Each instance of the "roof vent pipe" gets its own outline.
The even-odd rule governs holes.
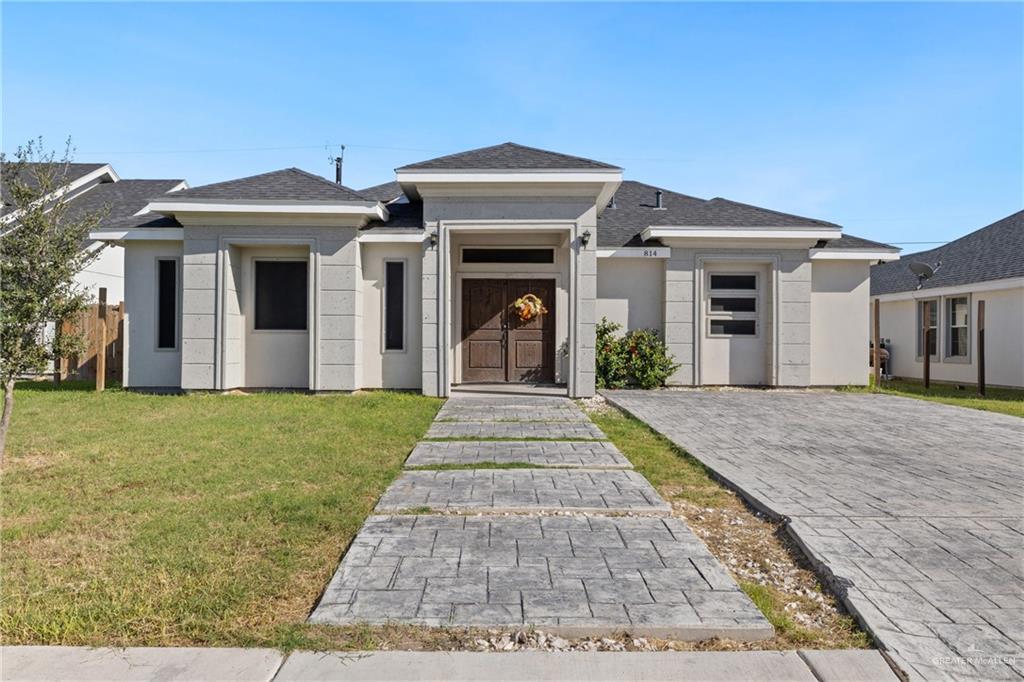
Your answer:
[[[655,209],[664,209],[663,202],[663,192],[660,190],[656,190],[655,203]]]
[[[616,198],[615,194],[613,194],[608,205],[608,208],[615,209],[617,208],[616,199]]]

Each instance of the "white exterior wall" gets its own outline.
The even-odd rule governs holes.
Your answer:
[[[86,248],[99,249],[99,255],[83,270],[74,279],[76,286],[87,291],[93,300],[98,300],[99,288],[103,287],[107,289],[107,304],[115,305],[124,300],[125,292],[125,248],[118,246],[95,243]]]
[[[811,289],[811,380],[811,384],[822,386],[845,385],[866,385],[870,372],[869,361],[870,321],[869,317],[870,265],[869,261],[813,261]]]
[[[937,345],[939,356],[931,360],[930,375],[932,379],[938,381],[972,384],[977,382],[977,320],[978,302],[984,299],[986,310],[986,384],[998,386],[1024,387],[1024,285],[1011,288],[985,291],[962,289],[963,293],[951,293],[939,296],[938,334]],[[882,339],[889,339],[891,354],[890,370],[893,376],[916,379],[923,379],[923,360],[916,356],[918,319],[916,301],[936,298],[933,293],[924,290],[916,293],[918,299],[883,300],[880,305],[880,330]],[[970,298],[969,355],[966,359],[947,357],[946,298],[959,297],[967,294]]]
[[[134,242],[124,249],[127,288],[125,301],[127,313],[124,325],[125,338],[124,386],[138,388],[161,388],[178,387],[181,383],[181,336],[184,332],[179,323],[179,339],[178,348],[173,350],[157,350],[157,260],[167,258],[182,259],[183,251],[181,242]],[[182,300],[181,279],[181,268],[179,264],[179,308]]]
[[[362,309],[362,388],[420,389],[422,384],[421,311],[423,246],[419,244],[370,244],[360,244],[361,257]],[[384,351],[383,346],[383,323],[385,271],[385,261],[402,260],[405,264],[405,348],[401,351]]]
[[[609,258],[599,258],[597,262],[597,285],[596,320],[606,318],[611,322],[622,325],[624,331],[640,329],[653,329],[661,333],[663,328],[665,271],[663,259],[631,258]]]

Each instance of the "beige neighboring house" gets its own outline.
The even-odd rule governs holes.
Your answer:
[[[63,176],[64,184],[49,197],[51,201],[61,195],[67,203],[65,217],[69,220],[101,211],[105,217],[101,227],[127,217],[145,214],[149,201],[163,194],[187,188],[189,184],[179,179],[121,179],[109,163],[70,163],[54,165]],[[124,299],[124,251],[121,247],[96,240],[91,240],[83,244],[83,249],[99,254],[75,279],[77,285],[96,297],[100,287],[106,287],[108,301],[114,304]],[[13,225],[17,224],[18,212],[10,203],[6,188],[4,188],[0,225]],[[33,164],[27,164],[25,182],[32,182]]]
[[[443,397],[456,385],[482,383],[558,384],[579,398],[595,393],[595,324],[604,316],[629,328],[654,328],[662,335],[679,365],[671,384],[801,386],[864,383],[867,377],[869,270],[872,263],[898,257],[893,247],[845,235],[838,225],[717,198],[706,200],[623,179],[622,168],[594,160],[507,143],[402,166],[392,182],[358,191],[294,168],[183,190],[150,202],[146,213],[97,230],[93,238],[125,248],[128,329],[124,378],[127,387],[202,390],[285,387],[327,392],[377,388],[413,389]],[[527,322],[516,314],[515,301],[526,294],[538,295],[548,312]]]
[[[980,301],[985,303],[985,355],[986,385],[1024,388],[1024,211],[1020,211],[936,249],[908,255],[898,261],[874,266],[871,275],[871,298],[880,302],[880,335],[890,353],[889,373],[897,377],[919,379],[923,377],[923,316],[925,304],[929,304],[930,347],[930,378],[935,381],[966,384],[976,384],[978,376],[978,310]],[[934,269],[933,277],[921,279],[910,270],[910,263],[921,263]]]

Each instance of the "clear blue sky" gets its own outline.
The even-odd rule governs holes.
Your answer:
[[[1024,5],[1020,4],[533,4],[161,4],[2,4],[3,150],[41,134],[54,147],[71,135],[81,161],[110,161],[123,177],[183,177],[195,185],[292,166],[331,176],[324,143],[347,143],[345,183],[357,188],[391,180],[393,167],[432,156],[510,140],[613,162],[626,168],[625,176],[702,197],[720,196],[838,222],[853,234],[893,242],[949,240],[1024,207]]]

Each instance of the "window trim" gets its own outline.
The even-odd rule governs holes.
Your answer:
[[[973,318],[972,311],[973,299],[969,293],[955,295],[943,297],[943,307],[945,318],[943,330],[944,334],[943,356],[946,362],[969,364],[971,360],[973,347],[972,336],[972,326]],[[967,322],[965,326],[967,330],[966,351],[965,355],[951,355],[951,349],[953,337],[951,324],[952,320],[951,307],[954,300],[966,300],[967,314]]]
[[[931,362],[940,362],[943,354],[941,351],[943,340],[940,335],[942,331],[943,317],[942,311],[943,305],[941,297],[915,299],[915,314],[914,318],[916,327],[915,334],[915,361],[922,362],[924,358],[925,344],[923,337],[923,315],[924,303],[928,302],[935,306],[935,353],[930,355]]]
[[[182,292],[183,288],[182,275],[182,257],[174,256],[155,256],[154,261],[154,309],[153,327],[154,331],[153,346],[155,352],[162,353],[175,353],[180,352],[181,346],[183,321],[182,308]],[[175,262],[175,289],[174,293],[175,299],[174,313],[175,319],[175,334],[174,345],[170,347],[160,347],[160,262]]]
[[[310,318],[312,306],[312,299],[310,289],[311,276],[309,270],[310,259],[296,256],[256,256],[251,258],[251,296],[248,297],[251,308],[251,314],[246,316],[246,325],[248,333],[255,334],[310,334],[312,325]],[[261,329],[256,327],[256,312],[257,306],[256,297],[258,292],[257,281],[257,266],[258,262],[302,262],[307,264],[307,281],[305,289],[306,295],[306,327],[302,329]]]
[[[381,317],[381,336],[380,349],[382,354],[404,354],[408,352],[408,328],[409,273],[408,258],[393,258],[389,257],[382,260]],[[402,347],[398,349],[387,349],[387,267],[388,263],[400,263],[402,267],[403,280],[402,285]]]

